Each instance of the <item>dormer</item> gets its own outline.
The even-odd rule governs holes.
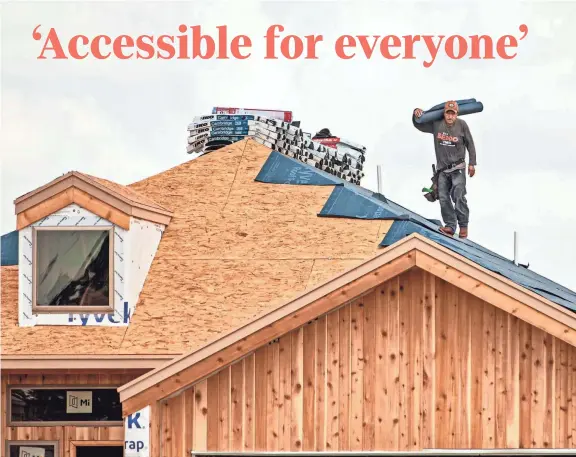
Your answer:
[[[125,186],[81,173],[72,171],[15,200],[18,236],[19,326],[49,325],[120,326],[128,325],[163,233],[172,216],[171,211]]]

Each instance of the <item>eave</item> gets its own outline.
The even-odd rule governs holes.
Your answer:
[[[101,370],[124,369],[154,369],[162,366],[175,357],[175,355],[167,354],[159,355],[88,355],[81,357],[73,355],[4,355],[0,356],[0,369],[4,370],[33,372],[37,370]]]

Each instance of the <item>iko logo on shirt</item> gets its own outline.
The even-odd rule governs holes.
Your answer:
[[[437,137],[441,145],[446,146],[451,146],[451,147],[455,146],[455,143],[458,143],[459,139],[457,136],[451,136],[443,132],[438,132]]]

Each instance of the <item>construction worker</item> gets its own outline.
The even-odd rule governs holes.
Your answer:
[[[431,122],[418,124],[415,119],[422,117],[423,110],[418,108],[414,110],[412,118],[413,124],[420,131],[433,134],[436,159],[436,170],[438,182],[438,198],[440,202],[442,216],[445,226],[440,228],[440,231],[447,235],[451,236],[455,235],[457,223],[460,227],[459,238],[468,238],[469,209],[466,197],[466,168],[465,155],[467,147],[469,154],[468,174],[471,178],[475,175],[476,153],[474,142],[467,123],[458,117],[459,106],[456,101],[445,102],[443,119]]]

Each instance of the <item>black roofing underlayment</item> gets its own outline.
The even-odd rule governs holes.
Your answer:
[[[318,215],[320,217],[337,217],[365,219],[394,220],[392,226],[379,246],[388,246],[413,233],[417,233],[463,256],[479,265],[516,283],[551,301],[576,312],[576,293],[526,268],[517,265],[512,261],[469,240],[445,236],[439,232],[440,221],[425,218],[395,203],[381,195],[351,183],[273,150],[255,180],[267,183],[302,185],[335,185],[332,193]]]

